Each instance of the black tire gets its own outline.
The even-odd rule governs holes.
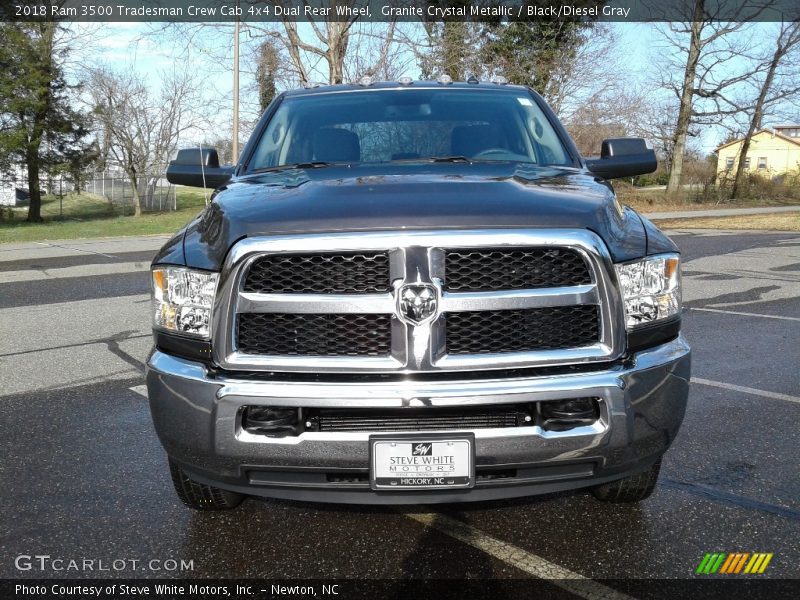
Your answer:
[[[629,503],[643,501],[651,495],[656,485],[660,470],[661,462],[660,458],[647,470],[633,475],[626,478],[600,485],[593,488],[591,493],[600,501],[615,503]]]
[[[225,490],[194,481],[175,462],[170,459],[169,464],[170,471],[175,490],[179,498],[187,507],[200,511],[212,511],[233,509],[241,503],[244,497],[242,494]]]

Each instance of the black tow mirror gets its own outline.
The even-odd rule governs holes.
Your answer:
[[[655,152],[647,147],[643,138],[612,138],[603,141],[600,158],[587,159],[586,163],[589,170],[600,178],[609,179],[634,176],[654,172],[658,166]]]
[[[218,152],[213,148],[190,148],[179,150],[174,160],[169,163],[166,174],[169,182],[174,184],[195,187],[203,187],[215,189],[226,183],[231,177],[234,170],[232,166],[226,166],[220,167]]]

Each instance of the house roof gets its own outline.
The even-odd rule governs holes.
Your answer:
[[[766,133],[773,136],[800,146],[800,138],[795,138],[787,136],[771,129],[761,129],[753,134],[753,137],[762,133]],[[718,146],[714,151],[717,152],[723,148],[738,143],[742,142],[742,138],[739,138]]]

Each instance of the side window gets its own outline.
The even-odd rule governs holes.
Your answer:
[[[288,136],[287,135],[289,128],[287,111],[279,111],[270,122],[261,138],[251,161],[251,168],[256,169],[271,167],[282,164],[281,155],[282,151],[286,144]]]
[[[561,143],[557,135],[550,125],[541,117],[528,108],[527,115],[527,128],[530,133],[538,159],[543,164],[567,164],[568,161]]]

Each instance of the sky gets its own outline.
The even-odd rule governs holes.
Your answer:
[[[101,62],[114,69],[124,70],[134,69],[143,76],[154,89],[158,88],[162,72],[172,69],[176,63],[175,56],[186,52],[186,46],[178,47],[167,38],[151,35],[161,24],[129,23],[116,22],[97,24],[73,24],[74,27],[96,27],[96,42],[75,52],[85,54],[79,62]],[[662,38],[651,24],[633,23],[612,23],[618,39],[619,51],[623,56],[624,80],[645,84],[653,77],[654,65],[659,54],[669,50],[664,48]],[[233,81],[232,66],[232,41],[228,23],[223,30],[213,33],[204,30],[201,44],[214,52],[229,57],[219,64],[196,48],[190,49],[188,59],[202,74],[202,92],[210,102],[221,101],[228,107],[232,94]],[[693,145],[704,154],[711,153],[722,141],[728,132],[717,128],[709,127],[703,129],[700,137],[692,140]],[[219,132],[230,128],[232,110],[224,108],[216,112],[215,136],[219,138]],[[245,72],[249,67],[247,54],[243,53],[241,60],[243,73],[240,86],[246,91],[248,85],[252,85],[252,75]],[[250,103],[242,102],[242,120],[253,121],[257,115],[251,110],[248,115],[247,107],[253,108],[252,97]],[[214,139],[208,132],[197,131],[192,137],[198,138],[194,142]],[[408,60],[412,66],[407,74],[413,78],[419,78],[419,72],[413,65],[413,60]],[[757,23],[755,35],[759,35],[758,28],[770,25]]]

